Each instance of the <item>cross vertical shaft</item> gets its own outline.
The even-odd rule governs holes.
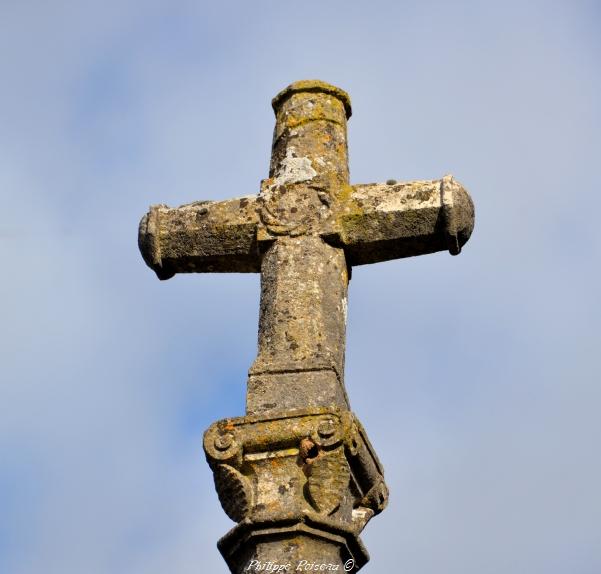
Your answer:
[[[345,327],[348,275],[343,249],[330,246],[318,236],[280,237],[270,245],[263,257],[261,269],[261,296],[258,356],[249,373],[247,396],[247,414],[267,413],[318,406],[348,408],[343,382]]]
[[[348,272],[343,248],[324,241],[324,230],[332,226],[332,207],[337,193],[348,188],[347,118],[350,114],[350,101],[345,93],[331,86],[314,82],[299,82],[280,93],[272,102],[276,116],[269,179],[263,182],[260,197],[263,228],[259,236],[265,250],[261,270],[262,282],[259,333],[259,354],[250,372],[247,396],[247,414],[253,414],[318,406],[348,408],[343,379]]]

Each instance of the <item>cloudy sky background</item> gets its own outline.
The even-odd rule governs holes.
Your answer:
[[[0,0],[0,247],[3,267],[0,291],[0,571],[12,574],[188,574],[226,571],[215,541],[233,525],[220,509],[201,447],[202,432],[216,419],[243,414],[246,372],[256,351],[259,277],[254,275],[195,275],[159,282],[138,255],[137,221],[151,203],[177,204],[254,193],[267,173],[273,122],[270,98],[291,81],[317,77],[348,90],[355,112],[348,126],[352,182],[437,178],[451,171],[470,191],[476,204],[476,230],[460,257],[439,254],[355,269],[350,289],[346,382],[351,400],[383,462],[391,493],[390,507],[367,527],[363,537],[373,559],[363,571],[417,574],[599,574],[601,570],[601,430],[599,168],[601,153],[600,9],[597,2],[368,2],[340,1],[268,2]]]

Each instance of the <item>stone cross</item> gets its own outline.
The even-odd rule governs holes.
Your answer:
[[[369,558],[358,536],[368,520],[386,506],[387,494],[382,468],[360,424],[351,411],[344,385],[344,356],[348,282],[353,266],[447,250],[455,256],[470,236],[474,221],[473,203],[464,188],[449,175],[437,180],[350,185],[347,153],[347,120],[351,114],[350,98],[343,90],[320,81],[299,81],[287,87],[271,101],[276,115],[269,178],[262,181],[259,194],[222,201],[201,201],[175,208],[154,205],[140,223],[139,246],[146,262],[162,280],[187,272],[261,272],[261,288],[258,355],[248,374],[246,416],[214,423],[205,434],[204,445],[222,507],[239,524],[217,544],[233,573],[290,564],[289,572],[310,564],[356,572]]]

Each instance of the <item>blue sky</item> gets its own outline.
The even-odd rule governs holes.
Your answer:
[[[214,542],[233,525],[219,507],[201,447],[202,432],[216,419],[243,414],[246,372],[256,353],[259,276],[195,275],[159,282],[141,260],[136,244],[137,222],[150,203],[178,204],[255,193],[268,168],[273,117],[269,99],[291,81],[316,77],[344,88],[352,97],[354,114],[348,126],[352,182],[438,178],[450,171],[469,189],[476,204],[476,230],[460,257],[439,254],[354,269],[350,288],[346,383],[351,400],[383,462],[391,493],[390,507],[364,530],[364,540],[373,558],[363,571],[417,574],[598,574],[601,570],[600,337],[601,304],[598,168],[601,155],[600,11],[596,2],[341,2],[59,1],[0,1],[0,248],[4,267],[0,284],[0,571],[12,574],[152,574],[227,571]]]

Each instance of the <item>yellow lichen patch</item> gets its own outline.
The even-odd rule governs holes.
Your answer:
[[[338,186],[336,196],[336,213],[335,218],[336,222],[336,226],[339,231],[344,242],[350,228],[356,227],[361,225],[365,217],[365,212],[362,206],[353,198],[354,187],[349,184]]]
[[[352,112],[350,96],[343,90],[335,86],[319,80],[301,80],[289,85],[276,95],[272,101],[272,106],[276,114],[283,103],[294,94],[305,93],[315,93],[328,94],[333,96],[343,103],[347,119],[350,118]]]

